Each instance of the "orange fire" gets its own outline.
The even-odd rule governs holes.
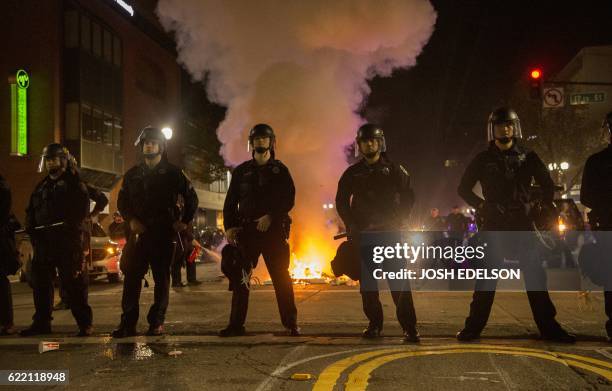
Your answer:
[[[296,280],[319,279],[323,277],[322,267],[320,262],[316,259],[299,259],[293,252],[291,260],[290,272],[292,279]]]
[[[334,251],[330,244],[323,240],[318,240],[311,238],[306,240],[306,243],[300,243],[297,253],[291,253],[290,275],[295,280],[314,280],[319,279],[328,280],[331,274],[331,270],[329,264],[334,255]]]

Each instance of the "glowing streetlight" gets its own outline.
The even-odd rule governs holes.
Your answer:
[[[169,127],[165,127],[161,130],[164,135],[164,137],[167,139],[165,140],[169,140],[172,138],[173,134],[173,129]]]
[[[560,163],[560,168],[563,170],[568,170],[569,168],[569,163],[564,161]]]

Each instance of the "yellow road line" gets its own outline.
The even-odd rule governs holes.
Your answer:
[[[610,362],[600,360],[585,356],[582,356],[573,354],[556,352],[549,352],[554,355],[558,355],[558,356],[570,358],[587,362],[612,369],[612,363]]]
[[[396,353],[405,349],[394,348],[396,349],[382,349],[350,356],[344,359],[335,362],[325,368],[318,377],[317,381],[313,387],[313,391],[333,390],[333,388],[338,380],[342,372],[352,365],[356,364],[380,355]]]
[[[450,349],[480,349],[484,348],[489,349],[497,349],[528,352],[543,353],[558,357],[565,357],[590,363],[612,369],[612,362],[600,360],[594,358],[567,353],[559,352],[555,352],[539,349],[526,348],[501,345],[487,344],[454,344],[452,345],[445,345],[428,347],[429,350]]]
[[[534,357],[556,362],[562,364],[584,369],[597,374],[606,378],[612,381],[612,371],[607,370],[577,361],[560,359],[546,352],[539,352],[498,349],[500,348],[493,349],[487,348],[483,349],[473,348],[458,348],[460,349],[444,350],[414,351],[394,354],[390,354],[375,358],[359,366],[350,373],[346,386],[346,391],[365,391],[367,387],[369,378],[372,371],[389,362],[400,359],[419,356],[467,353],[488,353]],[[326,389],[332,390],[334,386]]]
[[[545,350],[528,348],[486,344],[451,344],[453,345],[426,346],[411,348],[410,351],[401,353],[408,348],[387,349],[383,349],[351,356],[333,363],[323,370],[314,386],[313,390],[317,391],[332,390],[342,373],[351,366],[378,356],[394,353],[410,354],[408,357],[436,354],[445,354],[450,350],[456,353],[456,349],[467,352],[481,352],[490,350],[508,352],[513,352],[508,354],[533,353],[539,355],[545,355],[547,359],[559,362],[565,365],[572,363],[572,366],[579,367],[594,372],[606,377],[608,376],[610,371],[602,370],[580,362],[581,361],[612,369],[612,363],[588,357],[565,353],[545,351]],[[559,357],[569,358],[569,360],[560,359]]]

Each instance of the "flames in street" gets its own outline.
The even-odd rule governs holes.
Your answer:
[[[290,266],[289,271],[294,283],[298,284],[302,283],[307,284],[318,284],[325,283],[335,285],[346,285],[353,286],[359,284],[346,276],[335,277],[331,269],[330,262],[333,258],[338,244],[330,240],[329,241],[322,238],[318,240],[311,237],[307,238],[301,238],[307,242],[305,247],[302,242],[296,251],[291,253]]]
[[[305,243],[301,242],[295,251],[291,253],[290,272],[291,276],[295,281],[306,280],[304,281],[323,280],[320,282],[329,282],[333,275],[329,264],[335,253],[332,243],[323,239],[316,239],[312,237],[302,239]]]
[[[295,280],[319,279],[323,277],[322,267],[322,263],[319,259],[315,258],[307,259],[304,258],[300,259],[293,253],[291,259],[290,273],[292,278]]]

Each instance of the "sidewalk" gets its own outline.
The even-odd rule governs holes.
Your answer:
[[[200,286],[171,289],[169,310],[167,314],[166,331],[172,335],[212,335],[225,326],[229,316],[231,293],[227,289],[227,280],[212,282],[218,274],[215,264],[198,265],[198,278],[205,282]],[[304,335],[341,336],[358,335],[368,323],[363,313],[358,287],[334,286],[326,284],[294,285],[300,326]],[[452,337],[462,326],[469,309],[471,292],[414,292],[414,299],[420,332],[423,337]],[[604,327],[605,319],[602,292],[591,292],[586,300],[576,292],[552,292],[551,296],[558,313],[557,319],[570,331],[587,340],[601,340],[605,335]],[[523,292],[498,292],[488,326],[483,333],[484,337],[499,338],[522,338],[535,336],[537,332],[526,296]],[[101,281],[92,283],[90,290],[90,304],[93,308],[95,331],[97,335],[109,333],[119,322],[122,285]],[[274,292],[272,286],[254,286],[252,290],[246,328],[251,333],[275,333],[283,331],[279,318]],[[32,293],[26,283],[12,283],[16,326],[20,328],[29,325],[33,312]],[[385,314],[384,335],[400,335],[401,331],[395,317],[395,309],[389,292],[380,292]],[[59,311],[54,313],[53,329],[58,333],[72,333],[76,327],[70,311]],[[153,298],[152,279],[148,279],[152,286],[142,290],[140,329],[146,329],[146,313]]]

